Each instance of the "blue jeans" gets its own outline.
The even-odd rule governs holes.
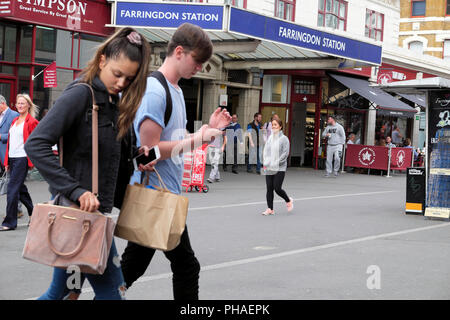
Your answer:
[[[77,281],[80,285],[80,290],[85,278],[87,278],[91,285],[95,293],[95,300],[121,300],[125,299],[125,294],[126,288],[120,264],[119,256],[113,239],[108,261],[107,267],[102,275],[97,275],[84,273],[80,274],[80,279]],[[68,288],[67,283],[73,275],[64,269],[54,268],[53,278],[49,288],[46,293],[45,293],[36,300],[61,300],[71,291],[76,291],[71,288]]]

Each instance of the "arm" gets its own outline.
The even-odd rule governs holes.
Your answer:
[[[290,147],[290,143],[287,137],[284,137],[287,139],[283,139],[283,141],[281,145],[280,159],[280,163],[282,161],[284,161],[288,158],[289,154]]]
[[[53,189],[67,197],[74,202],[78,201],[81,196],[88,191],[80,186],[79,182],[72,177],[65,168],[61,167],[57,158],[53,153],[52,148],[67,131],[71,127],[76,124],[79,118],[84,116],[87,103],[90,104],[90,93],[87,88],[76,86],[65,91],[62,95],[56,102],[54,106],[36,127],[29,137],[25,145],[25,151],[34,165]]]
[[[326,138],[328,133],[329,127],[328,129],[328,125],[324,130],[322,134],[322,138]]]

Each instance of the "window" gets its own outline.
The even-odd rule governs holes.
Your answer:
[[[343,0],[319,0],[318,19],[318,26],[323,26],[345,31],[346,30],[347,10],[347,2]]]
[[[413,52],[419,54],[423,54],[423,43],[419,41],[414,41],[409,43],[409,49]]]
[[[450,39],[446,39],[444,42],[443,55],[443,59],[446,61],[450,61]]]
[[[446,15],[450,15],[450,0],[447,0],[447,4]]]
[[[294,83],[294,90],[295,94],[305,94],[314,95],[316,92],[316,87],[315,83],[311,81],[299,80],[295,80]]]
[[[276,0],[275,3],[275,16],[279,18],[291,21],[294,21],[295,17],[295,0]]]
[[[52,52],[56,52],[56,31],[55,29],[38,26],[37,25],[36,32],[36,50],[43,51]]]
[[[263,86],[262,103],[280,103],[287,104],[288,80],[288,75],[265,75],[263,79]]]
[[[411,16],[413,17],[420,16],[425,16],[426,8],[426,1],[414,0],[412,0],[411,4],[412,4],[411,12]]]
[[[384,16],[384,15],[375,11],[367,9],[366,12],[365,32],[365,36],[371,38],[375,40],[382,41],[383,39]]]
[[[240,8],[247,8],[247,0],[232,0],[232,5]]]

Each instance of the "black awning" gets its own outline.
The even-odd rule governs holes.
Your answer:
[[[361,79],[333,74],[329,75],[347,87],[366,99],[375,104],[379,114],[396,117],[413,117],[417,111],[405,103],[395,98],[386,92],[377,87],[370,86],[368,81]]]
[[[396,92],[394,90],[395,94],[396,94],[418,105],[424,107],[426,107],[426,103],[425,96],[424,94],[408,94]]]

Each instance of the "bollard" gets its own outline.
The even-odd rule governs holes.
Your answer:
[[[387,176],[385,177],[389,178],[391,177],[390,174],[391,158],[391,151],[392,147],[390,146],[389,145],[388,156],[388,161]]]
[[[345,165],[346,150],[347,144],[344,144],[343,147],[343,154],[341,166],[342,167],[341,172],[342,173],[344,173]]]

